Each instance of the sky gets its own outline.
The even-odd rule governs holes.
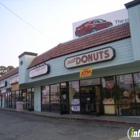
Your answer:
[[[125,4],[133,0],[0,0],[0,66],[8,66],[10,65],[15,67],[19,67],[19,61],[18,56],[24,52],[33,52],[39,55],[56,46],[60,43],[64,43],[73,39],[73,29],[72,27],[73,23],[82,20],[97,16],[125,8],[124,4]]]

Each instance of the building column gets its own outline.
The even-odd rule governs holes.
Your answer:
[[[41,111],[41,87],[39,86],[35,86],[34,89],[34,111]]]

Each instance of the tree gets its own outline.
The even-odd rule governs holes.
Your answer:
[[[14,67],[12,66],[4,67],[6,66],[0,66],[0,75],[2,75],[14,69]]]

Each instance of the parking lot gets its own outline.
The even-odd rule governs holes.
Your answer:
[[[26,139],[33,140],[116,140],[123,137],[127,136],[127,131],[130,127],[134,127],[132,125],[124,124],[107,123],[83,121],[73,121],[54,118],[50,118],[32,115],[28,114],[24,114],[15,112],[0,110],[0,140],[28,140]],[[138,124],[137,126],[136,124],[135,129],[139,129]]]

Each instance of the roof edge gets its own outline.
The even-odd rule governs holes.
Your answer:
[[[38,54],[37,53],[29,52],[23,52],[22,54],[17,57],[20,58],[25,55],[37,56]]]
[[[27,67],[27,70],[37,66],[43,63],[47,63],[45,62],[54,58],[49,58],[51,59],[45,60],[39,63],[29,67]]]
[[[135,6],[140,4],[140,0],[136,0],[132,1],[128,3],[124,4],[127,9]]]
[[[0,81],[2,81],[10,77],[19,73],[19,67],[16,67],[16,68],[12,70],[7,73],[6,73],[0,77]],[[15,71],[15,73],[11,74],[9,73],[13,73],[11,72]]]

